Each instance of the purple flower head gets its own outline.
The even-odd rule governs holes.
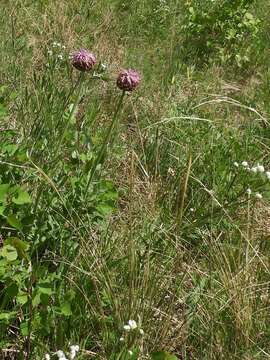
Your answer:
[[[89,71],[93,68],[96,63],[96,59],[94,54],[85,49],[81,49],[73,53],[72,58],[72,65],[77,69],[81,71]]]
[[[122,70],[118,76],[117,81],[117,85],[119,89],[126,91],[133,91],[139,84],[141,80],[139,73],[137,71],[130,69],[126,70]]]

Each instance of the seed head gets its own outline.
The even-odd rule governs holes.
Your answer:
[[[117,87],[124,91],[132,91],[136,89],[136,88],[139,84],[141,80],[139,73],[135,70],[130,69],[126,70],[122,70],[118,76],[117,81]]]
[[[84,72],[91,71],[94,66],[96,63],[96,58],[94,54],[85,49],[81,49],[73,53],[72,58],[72,65],[77,69]]]

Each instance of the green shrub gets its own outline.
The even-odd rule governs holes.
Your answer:
[[[232,62],[241,67],[250,61],[250,55],[258,33],[260,21],[252,13],[252,6],[256,2],[253,0],[237,0],[233,1],[229,0],[218,1],[214,0],[187,0],[184,6],[184,18],[181,30],[184,36],[183,48],[187,59],[196,57],[200,62],[217,61],[223,63],[228,63]]]

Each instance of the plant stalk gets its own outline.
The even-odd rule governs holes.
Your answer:
[[[89,187],[95,173],[97,167],[105,152],[106,146],[108,145],[112,132],[113,129],[117,120],[117,117],[122,106],[123,100],[125,95],[125,91],[123,91],[116,108],[114,115],[103,142],[100,150],[91,168],[89,177],[86,188],[85,194],[87,194]]]

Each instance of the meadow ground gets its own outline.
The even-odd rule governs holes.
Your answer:
[[[269,114],[270,110],[269,4],[267,0],[63,0],[2,0],[0,6],[0,226],[0,357],[4,359],[70,359],[236,360],[270,359],[269,295],[270,273],[270,158]],[[81,48],[90,49],[98,61],[90,72],[81,72],[71,65],[70,54]],[[115,84],[119,71],[130,68],[137,70],[142,80],[136,90],[123,93]]]

